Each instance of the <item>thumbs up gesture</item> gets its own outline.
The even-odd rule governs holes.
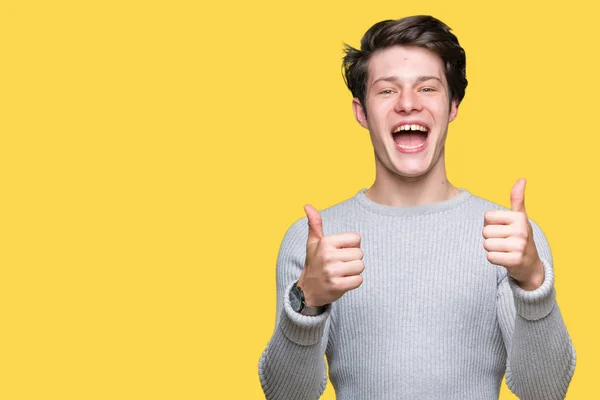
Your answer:
[[[489,210],[484,217],[484,227],[482,233],[485,239],[484,246],[488,253],[487,258],[489,262],[505,267],[509,275],[515,279],[521,288],[528,290],[534,290],[541,286],[544,280],[544,270],[534,242],[532,228],[526,213],[524,201],[525,179],[519,179],[513,187],[510,195],[511,203],[511,210]]]
[[[308,232],[305,264],[298,283],[304,294],[306,304],[316,307],[331,303],[338,299],[347,292],[358,287],[362,284],[362,273],[365,267],[363,260],[363,253],[360,247],[361,236],[355,232],[344,233],[327,236],[323,234],[321,215],[312,205],[306,205],[304,209],[307,215],[309,228]]]

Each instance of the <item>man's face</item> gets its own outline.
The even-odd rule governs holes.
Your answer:
[[[394,46],[373,54],[369,62],[366,101],[367,119],[358,100],[354,98],[353,105],[355,115],[360,124],[369,130],[376,157],[377,167],[406,178],[417,178],[424,175],[437,165],[443,153],[448,125],[456,116],[458,108],[454,99],[450,106],[448,88],[441,58],[427,49],[415,47]]]

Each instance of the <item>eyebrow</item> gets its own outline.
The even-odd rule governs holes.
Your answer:
[[[430,80],[436,80],[443,84],[442,80],[439,78],[435,76],[420,76],[416,78],[416,83],[421,83]],[[388,77],[382,77],[377,79],[373,82],[371,86],[375,85],[377,82],[381,81],[392,82],[396,82],[400,79],[396,76],[390,76]]]

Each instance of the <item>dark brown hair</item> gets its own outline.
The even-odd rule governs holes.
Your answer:
[[[423,47],[435,53],[441,58],[445,68],[445,73],[449,88],[449,100],[457,99],[458,105],[462,101],[468,82],[466,78],[466,58],[464,50],[460,45],[457,38],[446,24],[431,16],[425,15],[417,15],[395,20],[386,20],[376,23],[366,32],[361,41],[360,51],[344,43],[345,56],[342,63],[344,80],[353,97],[358,98],[364,110],[366,116],[367,111],[365,105],[366,90],[368,78],[368,63],[371,57],[376,51],[397,45]]]

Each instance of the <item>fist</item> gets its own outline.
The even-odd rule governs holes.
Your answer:
[[[360,247],[361,236],[355,232],[350,232],[327,236],[323,234],[321,217],[318,211],[310,205],[306,205],[304,209],[307,215],[309,228],[308,232],[305,264],[297,285],[304,291],[306,305],[317,307],[334,302],[347,292],[360,286],[363,280],[361,274],[365,267],[363,260],[363,253]]]
[[[528,290],[535,290],[543,283],[544,277],[543,266],[539,257],[533,237],[533,231],[525,210],[524,195],[526,180],[520,179],[513,187],[511,194],[511,210],[489,210],[484,217],[484,227],[482,232],[484,239],[484,248],[487,252],[487,258],[491,263],[505,267],[509,275],[515,279],[521,288]]]

